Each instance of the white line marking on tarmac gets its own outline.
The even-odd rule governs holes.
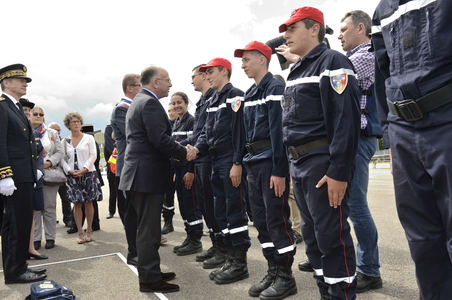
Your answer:
[[[110,256],[116,255],[134,272],[136,276],[138,276],[138,272],[136,268],[136,267],[127,264],[127,261],[125,257],[120,253],[110,253],[112,254],[107,254],[82,258],[69,260],[62,261],[44,264],[34,265],[28,267],[37,267],[53,265],[71,262],[81,261],[84,260],[96,258],[100,258]],[[168,298],[161,293],[154,293],[159,299],[164,300],[169,300]],[[4,272],[0,269],[0,273]]]

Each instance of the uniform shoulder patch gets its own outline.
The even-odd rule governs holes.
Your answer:
[[[346,87],[348,83],[348,75],[345,73],[343,73],[338,75],[332,76],[330,76],[330,83],[332,87],[338,94],[342,94]]]
[[[236,97],[231,103],[231,107],[234,112],[236,112],[240,109],[241,103],[241,99],[240,97]]]
[[[0,97],[0,101],[2,101],[6,99],[4,97]]]

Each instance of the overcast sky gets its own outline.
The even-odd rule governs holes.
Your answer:
[[[2,1],[0,5],[2,25],[0,61],[0,68],[15,63],[23,63],[28,67],[28,75],[34,80],[29,84],[27,98],[45,109],[47,123],[54,121],[61,123],[66,113],[76,110],[83,115],[85,124],[94,124],[95,130],[104,129],[109,122],[112,109],[123,95],[121,84],[123,76],[128,73],[139,73],[150,64],[165,68],[169,72],[173,85],[169,94],[179,91],[187,93],[192,103],[189,111],[194,113],[194,105],[201,95],[194,91],[191,82],[191,71],[194,66],[204,63],[215,57],[224,57],[232,62],[231,84],[245,91],[254,83],[245,76],[241,68],[240,58],[233,58],[234,49],[243,47],[252,40],[265,42],[280,35],[277,28],[289,18],[291,11],[302,6],[313,6],[323,11],[326,24],[334,30],[334,34],[327,37],[332,48],[343,52],[337,39],[341,19],[347,11],[358,9],[366,11],[371,17],[379,0],[195,0],[141,1],[129,0],[125,1],[109,0],[50,1],[23,0],[19,1]],[[272,73],[287,76],[286,72],[281,72],[277,58],[273,55],[270,67]],[[160,101],[166,107],[170,99],[166,98]],[[63,136],[69,135],[64,127]]]

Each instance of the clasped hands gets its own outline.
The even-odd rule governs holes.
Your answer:
[[[185,147],[187,151],[186,157],[187,161],[191,161],[194,160],[199,152],[199,150],[195,147],[189,144]]]

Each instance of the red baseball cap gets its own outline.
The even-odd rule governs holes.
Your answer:
[[[234,53],[234,57],[243,57],[243,52],[246,51],[252,50],[256,50],[263,54],[270,62],[272,54],[272,49],[267,45],[257,41],[251,41],[245,48],[241,49],[236,49]]]
[[[279,27],[279,32],[281,33],[286,31],[288,26],[301,20],[308,18],[318,22],[325,26],[323,13],[319,10],[315,8],[307,6],[296,9],[292,12],[290,18],[284,23]]]
[[[215,58],[208,62],[206,66],[203,66],[199,68],[199,72],[203,72],[202,73],[206,72],[207,68],[211,67],[220,66],[224,67],[230,71],[232,72],[232,67],[231,63],[227,60],[223,58]]]

